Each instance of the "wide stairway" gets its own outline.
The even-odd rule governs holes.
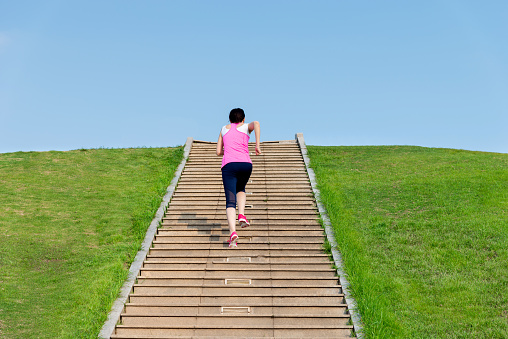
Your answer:
[[[239,338],[273,337],[278,338],[351,338],[353,328],[341,288],[329,258],[323,249],[324,235],[300,149],[295,140],[262,143],[263,156],[251,155],[254,167],[251,179],[247,186],[247,201],[246,216],[252,222],[250,227],[236,230],[239,235],[238,248],[228,249],[229,234],[225,211],[225,203],[220,170],[221,157],[215,155],[216,143],[194,141],[186,166],[149,253],[131,293],[112,338]]]

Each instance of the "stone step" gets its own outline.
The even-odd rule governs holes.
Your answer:
[[[309,180],[303,177],[301,178],[297,177],[292,179],[286,178],[279,180],[262,177],[255,178],[251,177],[247,184],[250,185],[261,185],[278,186],[282,186],[288,184],[310,184]],[[204,178],[200,177],[190,178],[186,178],[179,181],[179,185],[184,184],[192,183],[202,185],[207,185],[211,184],[218,185],[223,185],[222,177],[215,176],[215,178]]]
[[[312,236],[271,236],[254,236],[245,234],[239,231],[238,234],[239,236],[238,241],[242,243],[261,244],[306,244],[322,244],[324,240],[324,235]],[[207,235],[195,234],[194,235],[180,236],[170,236],[158,235],[152,244],[206,244],[223,243],[229,241],[229,234],[211,234]]]
[[[288,206],[294,206],[315,204],[313,197],[302,195],[289,196],[287,195],[269,196],[250,193],[247,198],[246,204],[264,203],[268,205],[268,206],[285,204]],[[221,209],[225,209],[225,197],[224,193],[214,193],[209,196],[196,196],[192,197],[187,194],[177,195],[172,198],[171,204],[185,205],[190,206],[199,206],[202,204],[216,206]]]
[[[318,216],[311,211],[305,210],[300,213],[298,211],[279,213],[276,211],[265,211],[253,212],[247,208],[244,213],[250,221],[250,226],[265,227],[269,225],[275,226],[279,225],[288,226],[294,225],[299,227],[302,226],[316,226],[321,224],[318,221]],[[221,225],[228,226],[225,209],[219,207],[214,213],[201,213],[183,212],[177,213],[175,212],[166,214],[162,222],[165,224],[172,225],[183,224],[188,225],[219,226]],[[237,226],[239,222],[235,220]]]
[[[282,238],[290,236],[291,237],[323,236],[324,231],[318,228],[306,230],[279,230],[275,231],[264,228],[262,229],[255,229],[254,226],[241,229],[237,232],[241,232],[242,237],[273,237]],[[170,229],[164,229],[160,228],[157,233],[156,237],[169,237],[192,236],[207,236],[211,235],[210,232],[204,233],[203,230],[193,229],[184,229],[180,230]],[[229,237],[229,230],[225,228],[214,229],[214,237],[219,233],[228,237]]]
[[[305,210],[302,212],[307,214],[295,214],[299,211],[287,212],[282,215],[276,211],[260,211],[252,213],[247,207],[244,213],[249,220],[250,225],[245,228],[258,227],[262,229],[268,226],[289,226],[294,225],[295,227],[310,226],[308,227],[320,226],[318,215],[313,215],[311,211]],[[215,228],[222,225],[228,227],[225,208],[218,207],[214,212],[209,214],[203,213],[195,214],[191,212],[169,212],[163,219],[163,224],[174,225],[178,225],[182,224],[189,225],[199,225],[213,227]],[[235,220],[237,227],[239,222]]]
[[[313,199],[313,194],[306,192],[271,192],[269,198],[266,194],[266,192],[252,192],[248,190],[246,192],[248,202],[250,198],[253,198],[260,195],[263,199],[274,200],[286,200],[289,202],[292,200],[303,200],[308,201],[308,199]],[[200,199],[203,197],[212,197],[221,200],[224,198],[224,192],[182,192],[178,191],[173,194],[173,199],[176,197],[187,197],[192,198],[188,201],[192,201],[192,199]]]
[[[252,162],[262,162],[271,159],[276,158],[280,158],[281,161],[284,162],[288,160],[296,159],[303,160],[299,149],[278,149],[272,148],[268,149],[262,148],[263,153],[260,155],[256,155],[254,149],[248,151]],[[216,151],[215,149],[212,151],[192,151],[189,155],[189,159],[192,160],[202,162],[217,161],[222,162],[222,156],[216,156]]]
[[[292,167],[284,166],[277,167],[271,168],[258,167],[252,172],[257,176],[279,177],[284,178],[289,174],[290,175],[307,174],[305,167],[299,167],[290,166]],[[222,176],[220,167],[217,168],[199,167],[184,169],[183,174],[184,175],[192,174],[197,175],[207,175],[214,174],[217,176]]]
[[[294,177],[295,180],[290,180],[286,182],[264,181],[257,179],[255,181],[246,183],[246,191],[258,191],[262,190],[277,193],[281,193],[277,190],[286,189],[301,189],[306,192],[311,187],[310,183]],[[193,179],[182,183],[177,187],[188,190],[191,189],[212,191],[216,189],[223,193],[223,184],[222,180],[218,181],[213,181],[205,179],[201,182],[197,179]],[[293,191],[288,191],[292,196]]]
[[[233,263],[229,262],[195,263],[175,263],[156,261],[145,261],[143,265],[144,268],[154,268],[177,269],[182,269],[186,268],[191,269],[204,269],[208,268],[223,269],[233,267],[236,269],[251,268],[265,268],[269,267],[274,268],[287,268],[294,267],[294,263],[279,264],[269,263]],[[321,263],[313,263],[309,264],[299,263],[297,267],[304,269],[318,268],[325,269],[333,267],[329,262],[323,262]]]
[[[303,199],[288,201],[282,198],[276,199],[268,199],[265,197],[251,195],[247,201],[247,205],[262,206],[271,209],[275,209],[287,207],[292,208],[316,206],[315,202],[313,200]],[[168,207],[175,208],[179,207],[198,208],[202,207],[205,208],[211,206],[223,209],[225,206],[225,199],[217,199],[216,197],[208,198],[204,197],[200,198],[197,197],[193,199],[173,198],[170,205]]]
[[[252,179],[257,178],[269,177],[274,178],[280,177],[283,180],[287,180],[286,174],[299,175],[306,174],[306,170],[303,164],[298,164],[282,166],[274,164],[273,166],[269,165],[253,165],[252,175]],[[211,164],[210,165],[190,166],[185,168],[182,175],[189,175],[187,174],[196,175],[208,175],[213,174],[220,178],[222,177],[222,173],[221,169],[220,164],[215,165]]]
[[[281,162],[280,160],[275,159],[271,161],[253,161],[252,164],[253,168],[252,172],[258,173],[264,171],[273,171],[271,170],[280,171],[281,169],[298,170],[306,171],[305,165],[303,160],[293,160]],[[184,171],[193,171],[197,169],[208,169],[208,170],[221,172],[221,161],[211,162],[195,162],[189,161]]]
[[[258,170],[260,166],[266,165],[270,166],[277,163],[288,167],[293,164],[297,166],[305,168],[303,159],[297,159],[292,156],[288,154],[288,160],[279,159],[283,157],[281,156],[274,155],[267,157],[251,157],[251,161],[253,166],[253,172]],[[210,159],[201,161],[197,158],[189,157],[188,162],[189,166],[201,166],[199,165],[207,166],[212,165],[220,170],[222,165],[221,159]]]
[[[304,162],[302,158],[294,155],[282,156],[271,155],[267,157],[252,157],[251,159],[253,167],[253,170],[261,166],[275,167],[275,165],[280,164],[284,166],[296,165],[297,166],[304,166]],[[188,164],[189,168],[196,166],[208,166],[221,169],[222,164],[222,160],[209,157],[196,158],[192,157],[187,161],[186,167]]]
[[[253,163],[253,172],[259,173],[268,171],[270,173],[278,173],[284,170],[295,171],[293,172],[300,171],[306,172],[306,169],[303,160],[298,161],[278,162],[263,162]],[[215,163],[194,163],[190,162],[184,169],[183,173],[189,172],[193,172],[201,170],[207,170],[210,172],[215,171],[221,174],[221,166],[219,162]]]
[[[323,235],[323,230],[318,221],[313,219],[295,220],[293,222],[268,219],[264,219],[258,218],[251,220],[251,226],[242,228],[236,222],[236,230],[240,235],[239,231],[245,231],[244,235],[248,235],[250,231],[263,237],[263,232],[271,232],[267,235],[275,237],[279,235],[283,236],[285,233],[293,231],[301,231],[305,232],[318,231]],[[208,235],[212,234],[217,235],[229,235],[229,231],[227,228],[227,220],[215,219],[210,220],[202,219],[175,219],[165,220],[159,229],[161,231],[194,231],[186,235],[192,235],[197,233]],[[276,232],[281,232],[280,234]]]
[[[283,149],[271,148],[263,148],[263,154],[255,156],[255,151],[254,149],[248,151],[255,157],[251,157],[251,160],[258,159],[263,159],[275,156],[284,157],[290,157],[290,156],[302,158],[300,152],[298,148]],[[222,160],[222,156],[216,156],[216,149],[210,151],[206,150],[207,151],[199,151],[191,152],[189,158],[199,159],[203,158],[204,159],[217,159]]]
[[[263,326],[270,322],[275,326],[289,326],[296,323],[300,326],[320,326],[325,328],[346,326],[350,318],[342,316],[320,315],[305,314],[299,315],[284,315],[242,314],[197,315],[199,316],[165,315],[149,316],[129,314],[122,314],[121,319],[122,325],[127,326],[165,326],[171,323],[176,324],[180,327],[205,326],[213,327],[230,325],[234,327],[237,323],[241,323],[241,326]]]
[[[282,179],[262,177],[255,177],[251,176],[251,177],[247,184],[249,185],[253,184],[272,185],[299,184],[305,184],[310,183],[307,177],[303,176],[297,176],[293,178],[289,178],[285,177]],[[180,180],[178,184],[187,183],[210,184],[223,184],[222,177],[216,176],[205,178],[196,176],[192,177],[188,176]]]
[[[291,253],[306,255],[319,254],[323,254],[323,248],[306,248],[294,249],[284,248],[276,249],[266,246],[262,248],[249,249],[240,247],[231,249],[229,248],[202,248],[198,249],[180,248],[150,248],[149,253],[151,255],[166,255],[177,256],[186,255],[190,256],[217,255],[227,256],[233,253],[244,256],[255,255],[274,254],[279,255]]]
[[[310,194],[290,192],[288,193],[279,193],[281,192],[271,193],[269,197],[264,193],[255,193],[247,191],[246,193],[247,197],[246,204],[250,204],[256,201],[271,202],[276,202],[278,203],[285,202],[289,205],[293,205],[293,203],[310,203],[314,202],[314,197]],[[225,196],[224,192],[201,192],[197,193],[182,193],[174,194],[172,201],[188,201],[189,205],[194,204],[198,204],[202,201],[210,202],[211,201],[215,201],[218,207],[225,208]]]
[[[308,199],[313,199],[313,194],[309,187],[305,188],[302,187],[300,191],[298,188],[289,188],[285,189],[283,185],[277,188],[273,187],[272,188],[264,186],[252,187],[248,185],[246,187],[247,203],[253,195],[258,195],[263,196],[263,199],[270,199],[270,197],[279,198],[274,200],[283,200],[278,197],[288,199],[288,204],[290,204],[290,200],[295,197],[305,197]],[[190,187],[183,187],[179,189],[178,194],[174,197],[182,196],[207,197],[211,196],[217,198],[222,201],[224,196],[225,197],[223,188],[219,186],[215,187],[202,188]]]
[[[251,158],[251,160],[258,159],[264,159],[275,156],[284,158],[288,157],[298,157],[302,160],[301,154],[298,148],[279,150],[275,148],[271,148],[269,149],[264,149],[262,154]],[[214,159],[222,160],[222,156],[217,156],[215,150],[211,152],[207,151],[202,152],[191,152],[189,157],[195,159],[209,159],[216,160]],[[255,154],[255,150],[249,150],[249,153]]]
[[[330,316],[350,318],[345,305],[327,306],[274,306],[270,303],[265,306],[250,306],[246,309],[242,308],[228,310],[234,314],[243,314],[240,312],[246,312],[250,315],[269,315],[278,316],[301,315],[307,315],[312,314],[318,317]],[[224,311],[222,305],[206,306],[183,305],[173,306],[126,303],[123,315],[143,315],[164,316],[173,315],[184,316],[221,315]]]
[[[261,263],[284,264],[292,263],[293,264],[308,264],[324,262],[330,263],[328,255],[324,254],[311,254],[305,255],[301,254],[295,255],[283,255],[279,256],[271,255],[264,255],[254,256],[250,255],[246,256],[239,256],[235,255],[225,256],[177,256],[155,255],[148,254],[145,261],[162,261],[170,263],[191,263],[195,262],[200,263]],[[234,250],[229,253],[234,254],[238,251]]]
[[[276,148],[269,148],[264,148],[262,154],[255,158],[263,158],[275,155],[282,156],[290,155],[302,157],[299,148],[297,147],[280,149]],[[222,159],[222,157],[216,155],[216,149],[206,150],[199,150],[191,151],[190,156],[194,158],[207,157],[215,159]],[[255,153],[255,149],[251,149],[249,153]]]
[[[317,241],[322,243],[324,239],[324,231],[317,227],[309,227],[303,230],[289,230],[283,229],[275,230],[271,230],[266,227],[258,227],[257,230],[254,226],[250,227],[242,228],[237,225],[237,230],[238,235],[247,240],[252,242],[273,243],[281,243],[307,240],[313,242]],[[185,242],[190,242],[195,241],[196,243],[204,241],[216,241],[229,240],[229,230],[222,228],[181,229],[180,230],[160,228],[156,236],[156,241],[178,241],[185,240]]]
[[[127,327],[122,329],[127,329],[127,332],[122,331],[112,335],[111,338],[116,339],[172,339],[176,338],[181,339],[215,339],[219,338],[224,339],[251,338],[249,339],[274,338],[294,338],[292,339],[307,338],[334,339],[351,338],[351,333],[352,326],[348,326],[349,330],[346,329],[339,332],[327,330],[322,331],[318,330],[282,329],[264,330],[251,331],[253,330],[225,330],[223,333],[221,329],[216,330],[208,330],[204,331],[200,330],[183,332],[167,334],[164,333],[160,334],[155,333],[150,335],[140,334],[138,333],[153,333],[151,329],[145,331],[143,330],[135,334],[130,334],[131,330]]]
[[[316,230],[322,228],[318,221],[311,218],[300,220],[280,220],[255,218],[257,219],[250,219],[251,226],[242,229],[263,230],[269,229],[275,231],[275,230],[292,229],[309,230],[313,229]],[[174,219],[164,220],[161,227],[180,227],[197,228],[205,230],[208,229],[218,229],[227,227],[228,225],[226,220],[216,219],[212,220],[202,219]],[[241,230],[238,225],[237,223],[237,228]]]
[[[215,208],[205,207],[200,209],[186,208],[179,208],[175,207],[167,209],[165,219],[171,219],[172,215],[176,220],[176,217],[184,218],[201,219],[211,220],[212,218],[216,220],[227,220],[225,206],[216,206]],[[244,215],[248,217],[249,220],[254,220],[255,217],[260,216],[265,218],[268,217],[272,218],[278,216],[289,218],[299,217],[299,215],[308,216],[308,215],[317,216],[315,209],[309,208],[306,205],[301,208],[294,208],[290,209],[274,208],[248,207],[245,208]]]
[[[274,250],[309,249],[315,249],[317,250],[322,248],[322,244],[319,242],[314,243],[308,242],[295,242],[282,244],[272,243],[252,242],[247,239],[242,239],[241,236],[237,242],[238,246],[244,249],[251,250],[257,249]],[[213,249],[228,248],[229,245],[226,241],[222,242],[212,242],[208,244],[188,242],[174,243],[161,242],[153,241],[153,249],[185,249],[189,250],[189,248],[196,249]],[[237,248],[231,248],[232,252]]]
[[[303,188],[304,189],[311,188],[310,183],[306,182],[297,183],[299,182],[276,183],[265,183],[257,181],[252,183],[247,183],[249,189],[257,189],[255,190],[263,189],[267,190],[278,189],[282,188],[285,189]],[[196,181],[192,182],[180,182],[177,187],[180,189],[196,189],[200,190],[209,189],[223,189],[223,182],[207,183]]]
[[[251,192],[247,195],[246,207],[246,211],[251,208],[262,208],[270,210],[278,210],[286,208],[291,210],[300,207],[308,208],[309,207],[316,207],[314,200],[308,196],[297,196],[281,195],[269,198],[265,195],[261,194],[255,194]],[[197,196],[189,200],[186,195],[178,195],[173,198],[168,208],[176,208],[185,207],[190,210],[194,209],[213,208],[220,210],[225,209],[225,195],[217,192],[206,192],[209,193],[213,193],[208,196]]]
[[[189,296],[232,296],[239,295],[260,296],[293,296],[297,295],[302,296],[322,296],[343,295],[340,287],[332,286],[324,286],[314,287],[310,286],[294,287],[277,287],[265,286],[265,287],[246,285],[242,285],[238,284],[232,284],[217,286],[146,286],[142,284],[133,285],[133,294],[140,295]],[[235,279],[233,282],[239,281]],[[247,281],[248,279],[242,279]]]
[[[289,152],[285,154],[279,154],[273,153],[268,155],[256,156],[251,156],[251,161],[254,166],[261,164],[267,164],[278,163],[285,164],[298,163],[303,162],[302,157],[293,152]],[[218,165],[220,169],[222,162],[222,157],[213,156],[209,155],[193,155],[189,157],[187,163],[190,165],[213,164]]]
[[[290,278],[297,279],[301,277],[311,277],[309,278],[323,277],[330,278],[335,277],[335,270],[331,269],[325,270],[326,269],[312,270],[307,269],[305,270],[273,270],[239,269],[231,268],[198,270],[186,269],[167,269],[145,268],[140,268],[140,278],[147,278],[155,277],[166,278],[200,278],[209,277],[225,279],[247,279],[270,278]]]
[[[253,296],[252,294],[248,293],[232,295],[225,293],[222,295],[207,295],[203,294],[196,296],[189,296],[185,295],[181,296],[175,295],[170,296],[162,294],[142,295],[131,293],[128,298],[130,303],[164,305],[171,305],[190,304],[198,306],[214,305],[219,301],[222,306],[237,307],[248,306],[260,303],[272,303],[273,306],[290,306],[294,305],[305,306],[312,306],[316,305],[331,306],[344,304],[344,295],[340,294],[326,295],[314,296],[316,295],[293,295],[275,296],[271,294]]]
[[[265,192],[252,192],[247,189],[246,191],[247,199],[247,203],[252,198],[262,198],[262,200],[272,201],[276,201],[285,200],[290,204],[292,200],[303,201],[313,201],[313,194],[306,192],[271,192],[269,197]],[[221,202],[225,197],[224,192],[219,191],[215,192],[207,191],[209,192],[175,192],[172,198],[189,198],[189,201],[214,198]]]
[[[255,186],[275,188],[280,187],[285,187],[288,185],[309,186],[310,184],[309,182],[302,179],[295,178],[295,180],[288,180],[284,182],[273,180],[267,180],[257,179],[254,181],[247,183],[247,187],[253,187]],[[198,178],[187,179],[184,181],[180,181],[178,187],[189,186],[189,185],[200,186],[212,186],[216,187],[223,188],[223,183],[222,179],[218,180],[214,180]]]
[[[316,214],[316,206],[312,204],[305,204],[285,205],[281,203],[269,205],[261,201],[254,202],[253,200],[246,204],[244,213],[256,214],[267,213],[273,214],[276,213],[287,213],[292,214],[296,212],[301,211],[307,214]],[[216,202],[212,205],[183,205],[171,204],[166,211],[167,214],[189,214],[191,215],[195,213],[208,216],[211,213],[219,212],[221,214],[225,214],[225,203]]]
[[[138,284],[156,286],[179,286],[183,285],[188,286],[220,286],[228,284],[233,285],[243,283],[250,283],[251,286],[260,287],[264,286],[279,287],[306,286],[310,285],[331,286],[341,287],[339,286],[336,277],[300,277],[299,279],[287,278],[260,278],[254,279],[250,278],[246,281],[247,278],[237,278],[237,280],[207,277],[201,278],[163,278],[153,277],[149,278],[138,276],[137,278]]]
[[[261,202],[256,202],[252,201],[250,205],[245,206],[244,214],[248,217],[254,215],[261,215],[266,216],[267,214],[271,216],[281,214],[294,216],[296,214],[301,211],[301,214],[310,215],[318,215],[316,212],[316,207],[306,204],[290,206],[290,209],[280,205],[274,204],[271,206],[263,206]],[[187,205],[174,205],[170,208],[167,209],[168,218],[170,215],[197,216],[204,218],[216,217],[221,219],[226,217],[226,208],[224,203],[221,203],[213,205],[206,205],[203,203],[198,209],[197,205],[195,208]],[[235,213],[239,213],[237,209]]]
[[[244,227],[245,229],[258,228],[255,230],[267,230],[267,226],[280,226],[289,227],[293,226],[297,228],[307,227],[311,228],[321,226],[316,215],[308,214],[307,215],[286,213],[282,215],[275,212],[257,213],[251,213],[247,210],[245,214],[249,220],[250,226]],[[162,221],[163,225],[173,226],[184,225],[189,226],[191,225],[204,227],[221,228],[219,226],[228,227],[225,209],[218,209],[215,213],[206,215],[194,215],[191,213],[168,213]],[[237,226],[239,226],[238,221],[234,221]],[[307,228],[302,229],[307,231]]]
[[[283,213],[277,210],[271,211],[272,210],[253,212],[249,209],[245,209],[245,213],[252,225],[267,225],[271,222],[287,225],[293,224],[298,225],[309,223],[310,225],[313,221],[317,222],[319,216],[314,211],[308,210],[304,210],[299,213],[296,211],[288,211]],[[194,212],[167,213],[163,219],[163,222],[175,222],[175,221],[195,224],[199,223],[208,225],[220,223],[221,224],[226,222],[226,210],[219,207],[213,214],[199,213],[199,211]]]
[[[254,185],[282,186],[286,184],[309,184],[308,178],[306,177],[306,173],[298,173],[290,175],[271,176],[264,173],[253,173],[247,183],[247,186]],[[205,184],[223,184],[221,172],[218,173],[212,173],[204,174],[190,173],[184,177],[183,181],[178,182],[182,184],[193,183],[200,185]]]
[[[257,181],[257,180],[269,182],[276,182],[280,180],[287,180],[294,179],[300,181],[310,180],[306,172],[290,173],[281,173],[276,175],[271,173],[267,176],[265,172],[261,173],[253,172],[250,177],[250,180]],[[199,173],[188,173],[180,180],[186,180],[190,181],[194,180],[215,181],[220,180],[222,183],[222,174],[218,173]]]
[[[272,198],[274,197],[268,198],[266,196],[254,195],[250,195],[247,200],[246,205],[246,209],[250,208],[249,205],[254,206],[262,206],[269,209],[280,209],[286,206],[291,209],[292,208],[316,206],[314,200],[307,197],[295,197],[290,200],[283,198],[285,197]],[[207,208],[215,208],[219,210],[225,209],[225,199],[223,193],[219,198],[218,196],[212,197],[197,197],[190,199],[187,197],[174,197],[168,207],[169,208],[187,207],[191,209],[200,207]]]
[[[255,224],[245,228],[241,228],[237,226],[237,231],[241,231],[243,235],[249,234],[243,232],[264,232],[268,231],[269,235],[276,234],[279,232],[289,232],[296,231],[305,233],[310,232],[323,232],[322,227],[317,222],[312,225],[303,224],[301,225],[288,224],[284,225],[279,224],[273,225],[273,221],[267,224]],[[200,234],[229,234],[229,230],[225,222],[221,224],[220,223],[206,224],[174,224],[167,222],[159,228],[159,232],[170,231],[196,232]]]
[[[290,155],[294,155],[296,154],[302,156],[298,147],[287,147],[283,148],[273,147],[263,147],[262,151],[264,152],[260,155],[255,157],[260,158],[266,157],[272,155],[279,155],[283,156],[287,154]],[[202,156],[213,157],[221,159],[222,157],[216,155],[216,149],[204,149],[199,148],[190,151],[190,157],[196,158]],[[249,153],[255,153],[255,149],[249,149]]]
[[[247,228],[252,228],[256,227],[260,228],[264,228],[268,227],[273,230],[280,229],[287,227],[300,227],[305,230],[308,227],[314,227],[319,228],[321,226],[317,220],[311,218],[303,220],[290,220],[264,219],[259,218],[255,220],[250,219],[251,225]],[[221,220],[193,219],[170,219],[162,221],[162,226],[177,226],[219,228],[229,226],[225,220]]]

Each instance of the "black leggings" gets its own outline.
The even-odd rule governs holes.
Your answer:
[[[232,207],[236,209],[236,193],[241,192],[245,192],[245,187],[250,177],[252,170],[252,164],[247,162],[231,162],[222,167],[222,176],[226,199],[226,208]]]

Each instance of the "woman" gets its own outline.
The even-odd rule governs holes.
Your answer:
[[[249,155],[248,144],[251,132],[254,131],[256,140],[255,151],[257,156],[261,154],[260,143],[260,125],[258,120],[245,125],[245,116],[244,111],[240,108],[236,108],[230,111],[229,119],[231,123],[223,127],[221,131],[218,139],[216,152],[218,156],[223,155],[221,170],[226,199],[226,212],[230,232],[229,247],[237,247],[237,242],[238,236],[236,232],[236,206],[238,201],[238,220],[242,228],[249,226],[250,224],[244,214],[246,199],[245,187],[250,177],[252,170],[252,162]]]

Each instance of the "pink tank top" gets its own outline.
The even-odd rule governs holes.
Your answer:
[[[237,130],[238,123],[231,123],[230,129],[225,133],[223,133],[224,155],[223,154],[222,164],[221,168],[227,164],[231,162],[245,162],[252,163],[249,154],[248,143],[250,136],[249,134]],[[225,129],[223,127],[223,132]]]

